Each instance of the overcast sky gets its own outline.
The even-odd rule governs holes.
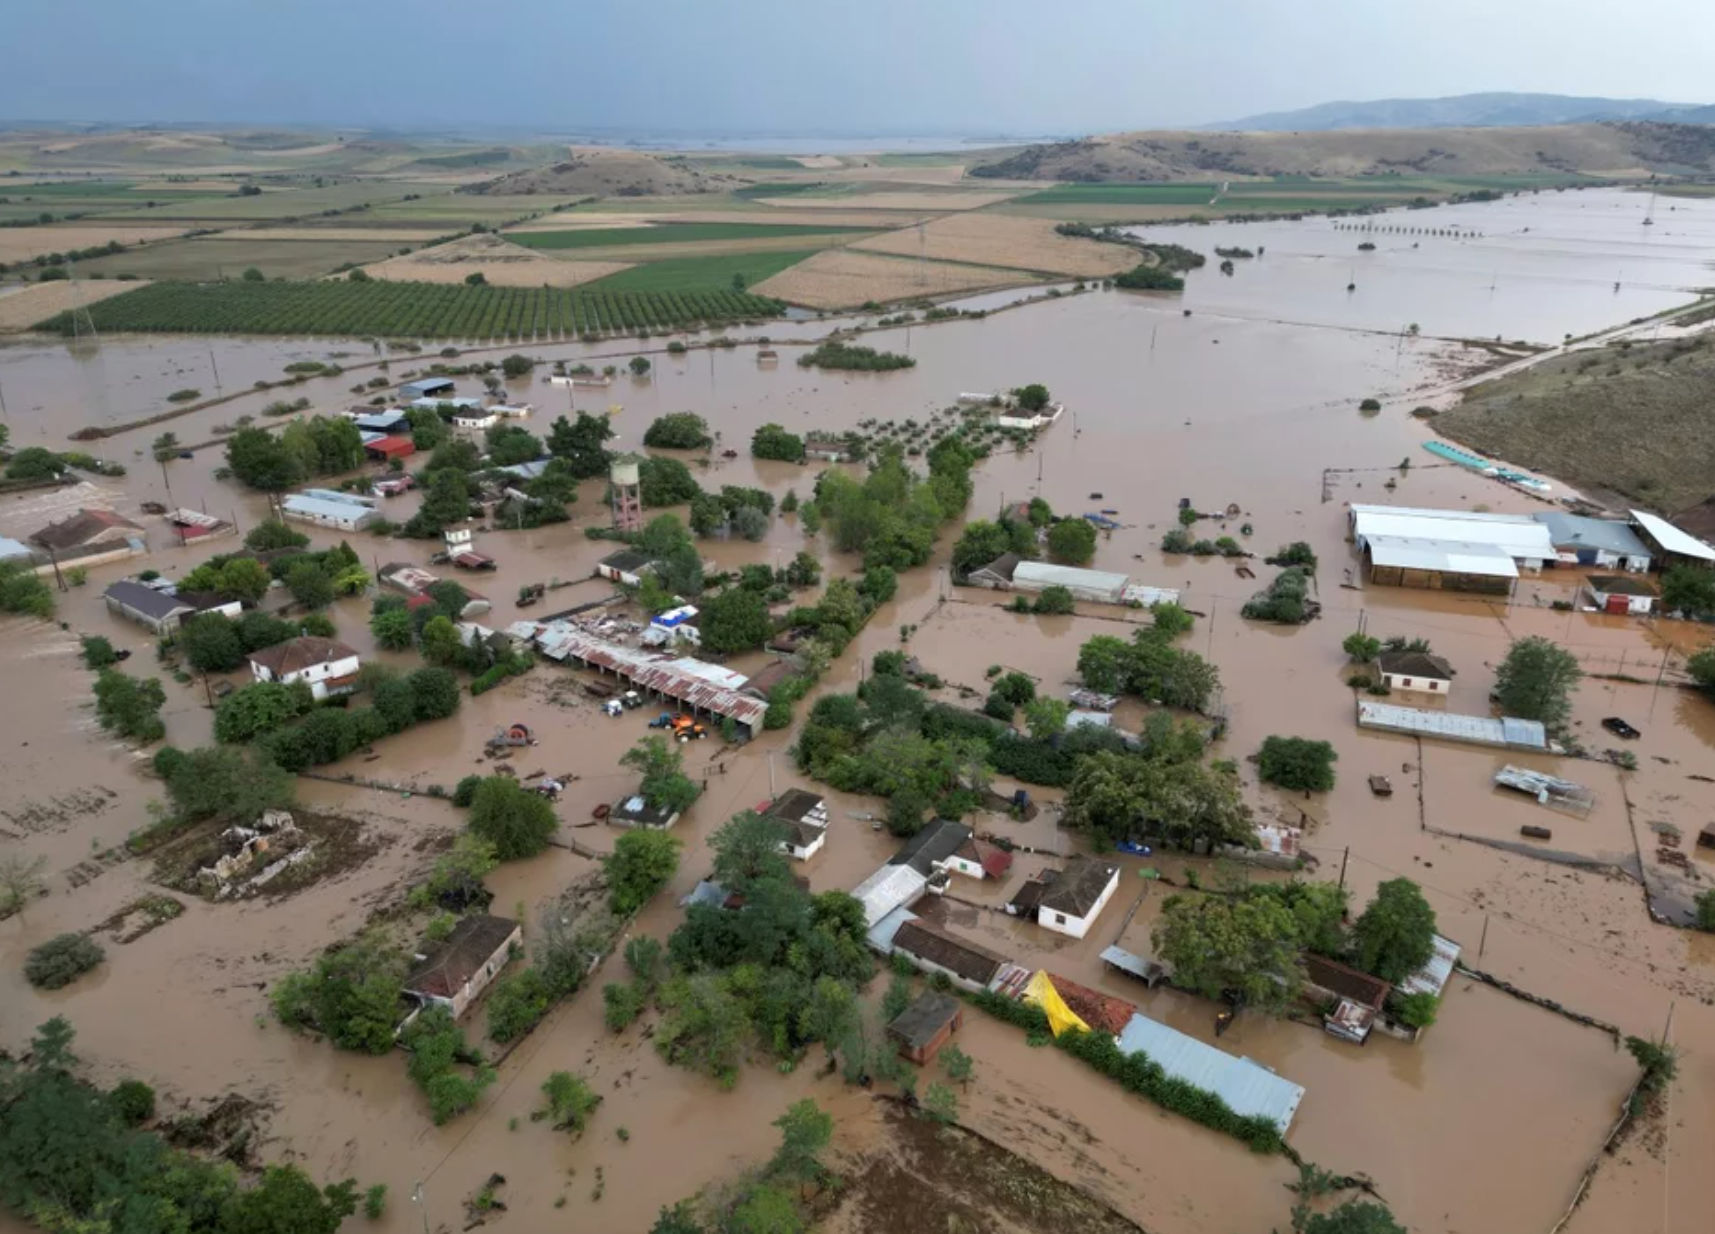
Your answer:
[[[1292,4],[1274,0],[526,0],[79,0],[69,5],[9,3],[0,22],[10,49],[0,76],[0,118],[423,127],[509,126],[555,132],[598,127],[714,133],[1063,134],[1202,123],[1320,102],[1510,90],[1710,102],[1715,89],[1715,4],[1705,0],[1329,0]]]

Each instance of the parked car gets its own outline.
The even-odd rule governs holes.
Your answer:
[[[1612,716],[1604,718],[1601,722],[1603,728],[1624,739],[1635,739],[1641,736],[1641,732],[1622,718]]]

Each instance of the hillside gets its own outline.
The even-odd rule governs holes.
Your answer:
[[[1348,130],[1320,133],[1131,132],[1024,147],[971,167],[969,174],[981,177],[1089,182],[1206,180],[1214,176],[1298,176],[1341,177],[1388,175],[1486,176],[1576,172],[1596,176],[1641,176],[1653,172],[1715,171],[1715,127],[1640,122],[1542,127]]]
[[[567,159],[547,166],[516,171],[462,190],[466,192],[505,195],[676,196],[726,191],[749,182],[736,177],[695,167],[682,158],[611,148],[572,148]]]
[[[1492,92],[1433,98],[1330,102],[1300,109],[1261,114],[1201,127],[1218,131],[1329,131],[1351,129],[1415,129],[1451,127],[1544,126],[1617,120],[1678,118],[1667,113],[1695,108],[1651,99],[1617,99],[1546,94]]]
[[[1708,391],[1715,386],[1715,335],[1706,333],[1694,339],[1649,345],[1620,343],[1597,350],[1575,352],[1471,389],[1461,405],[1432,419],[1436,432],[1491,456],[1548,473],[1582,488],[1607,491],[1667,513],[1704,501],[1715,489],[1715,421],[1708,415]]]

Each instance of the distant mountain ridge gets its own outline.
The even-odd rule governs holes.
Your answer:
[[[1435,98],[1329,102],[1301,109],[1262,114],[1201,126],[1206,131],[1319,132],[1353,129],[1415,129],[1457,127],[1522,127],[1630,120],[1643,120],[1694,123],[1715,122],[1715,106],[1666,102],[1653,99],[1626,99],[1548,94],[1490,92]]]

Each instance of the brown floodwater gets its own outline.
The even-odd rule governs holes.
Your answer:
[[[756,363],[750,347],[655,356],[651,377],[571,393],[579,407],[619,406],[616,447],[636,447],[654,415],[695,409],[737,450],[761,422],[841,430],[867,419],[927,419],[961,392],[1045,381],[1069,411],[1029,452],[997,454],[979,467],[973,517],[1038,493],[1063,512],[1119,511],[1092,564],[1182,591],[1201,619],[1184,641],[1219,665],[1230,732],[1216,754],[1238,760],[1247,798],[1261,816],[1308,823],[1315,878],[1344,878],[1359,905],[1388,877],[1416,879],[1471,965],[1637,1034],[1670,1033],[1684,1054],[1666,1122],[1605,1163],[1572,1230],[1701,1231],[1715,1185],[1696,1165],[1715,1145],[1715,945],[1649,921],[1638,871],[1666,888],[1652,823],[1694,835],[1714,810],[1715,708],[1678,687],[1675,669],[1709,630],[1550,610],[1577,582],[1561,571],[1524,581],[1510,603],[1342,583],[1357,574],[1342,507],[1350,500],[1537,510],[1535,499],[1431,458],[1409,407],[1444,394],[1480,357],[1393,330],[1553,339],[1684,301],[1690,265],[1663,260],[1646,306],[1555,275],[1580,252],[1594,269],[1644,261],[1619,219],[1648,198],[1586,191],[1400,215],[1403,226],[1474,218],[1485,239],[1410,246],[1383,236],[1349,309],[1341,270],[1331,308],[1308,285],[1354,237],[1323,220],[1288,225],[1230,280],[1205,267],[1178,298],[1091,291],[967,321],[879,332],[870,342],[915,356],[913,370],[845,375]],[[178,548],[148,517],[150,558],[106,565],[62,597],[59,626],[14,618],[0,622],[0,671],[17,705],[0,718],[0,847],[49,859],[51,894],[0,927],[0,1042],[16,1047],[48,1015],[68,1014],[96,1079],[136,1073],[195,1107],[235,1090],[272,1105],[264,1154],[390,1186],[389,1230],[462,1227],[461,1201],[497,1170],[519,1228],[548,1228],[562,1194],[574,1228],[643,1230],[660,1206],[767,1156],[780,1110],[807,1094],[842,1112],[856,1098],[806,1066],[789,1075],[754,1066],[731,1093],[662,1063],[640,1027],[608,1035],[595,989],[559,1008],[506,1062],[476,1111],[437,1130],[397,1058],[360,1058],[288,1034],[268,1019],[265,988],[390,902],[433,859],[423,844],[459,825],[456,810],[429,797],[304,781],[303,804],[362,817],[371,858],[282,900],[205,905],[109,955],[102,968],[57,994],[31,990],[19,972],[27,949],[58,931],[88,928],[149,889],[150,864],[98,859],[150,816],[145,762],[96,727],[74,636],[102,632],[150,667],[153,638],[105,613],[100,589],[144,565],[177,576],[214,549]],[[1304,1026],[1243,1017],[1221,1042],[1307,1087],[1290,1142],[1324,1167],[1369,1173],[1401,1219],[1424,1231],[1546,1230],[1566,1206],[1634,1071],[1607,1036],[1460,978],[1423,1042],[1347,1046]],[[1031,1050],[1015,1031],[977,1016],[964,1033],[979,1070],[962,1117],[1163,1234],[1284,1225],[1290,1168],[1141,1103],[1054,1050]],[[1608,763],[1429,744],[1357,730],[1339,642],[1362,620],[1373,634],[1426,637],[1459,671],[1447,707],[1480,712],[1510,638],[1540,633],[1575,651],[1587,669],[1644,682],[1588,679],[1576,697],[1576,732],[1599,752],[1602,716],[1622,714],[1643,730],[1630,774]],[[484,768],[483,740],[504,723],[528,721],[542,737],[513,766],[577,776],[558,803],[562,837],[605,852],[615,835],[590,814],[632,787],[617,758],[643,732],[648,710],[611,720],[549,664],[330,771],[426,789]],[[76,428],[158,414],[172,389],[212,386],[211,348],[226,388],[275,377],[292,359],[375,358],[363,343],[107,339],[92,353],[37,341],[0,346],[0,378],[15,444],[64,445]],[[946,532],[931,566],[911,573],[819,689],[849,690],[874,652],[904,645],[946,680],[981,690],[990,665],[1019,668],[1051,690],[1074,677],[1078,646],[1095,633],[1127,633],[1135,614],[1085,605],[1076,617],[1032,619],[1000,611],[995,594],[949,587]],[[262,500],[214,478],[218,449],[159,468],[144,456],[162,426],[193,442],[278,397],[303,395],[324,412],[348,405],[355,374],[262,393],[98,443],[130,476],[0,501],[0,534],[23,535],[68,507],[172,499],[253,524]],[[1108,976],[1096,955],[1120,934],[1141,944],[1167,890],[1136,875],[1146,860],[1124,856],[1125,890],[1077,944],[992,912],[1016,880],[1049,860],[1025,855],[1004,885],[956,882],[947,922],[1002,952],[1127,998],[1182,1030],[1213,1040],[1210,1005]],[[678,877],[634,928],[663,938],[681,918],[676,899],[708,870],[707,836],[727,817],[803,780],[791,765],[789,730],[734,751],[712,741],[685,746],[689,770],[709,787],[677,829],[687,846]],[[582,533],[605,519],[599,480],[584,486],[570,525],[477,535],[499,570],[462,580],[495,600],[491,626],[597,599],[606,589],[583,581],[522,612],[512,598],[525,582],[583,579],[608,546]],[[1320,554],[1321,620],[1293,630],[1244,623],[1238,608],[1273,572],[1159,553],[1181,496],[1202,510],[1240,509],[1198,533],[1240,535],[1260,555],[1302,538]],[[851,888],[895,848],[870,822],[878,802],[830,793],[833,835],[805,871],[814,889]],[[1272,732],[1328,739],[1340,753],[1338,786],[1312,801],[1264,790],[1246,758]],[[491,875],[498,911],[535,913],[591,864],[561,848]],[[582,1071],[606,1098],[590,1132],[575,1142],[529,1120],[548,1072]],[[1590,786],[1597,802],[1586,819],[1562,815],[1490,787],[1502,761],[1549,770]],[[712,543],[704,551],[724,567],[816,551],[834,573],[856,568],[778,517],[762,544]],[[715,455],[700,479],[808,493],[814,469]],[[170,741],[207,742],[211,725],[202,685],[166,682]],[[1512,842],[1527,822],[1554,828],[1553,851],[1624,871],[1574,868],[1440,833]],[[1050,853],[1079,848],[1047,809],[1028,825],[986,816],[978,824]],[[1487,245],[1508,256],[1497,284],[1513,324],[1485,325],[1487,284],[1457,292]],[[433,543],[350,538],[365,562],[427,561]],[[634,351],[612,343],[518,347],[544,357],[622,363]],[[523,380],[508,391],[535,404],[534,431],[572,403],[566,390]],[[1708,207],[1659,206],[1647,244],[1664,249]],[[366,598],[332,607],[340,636],[371,657]],[[1194,245],[1251,243],[1220,225],[1149,232]],[[825,332],[831,321],[764,326],[777,345]],[[1369,795],[1370,773],[1393,777],[1392,798]],[[1373,419],[1355,408],[1370,393],[1385,401]]]

